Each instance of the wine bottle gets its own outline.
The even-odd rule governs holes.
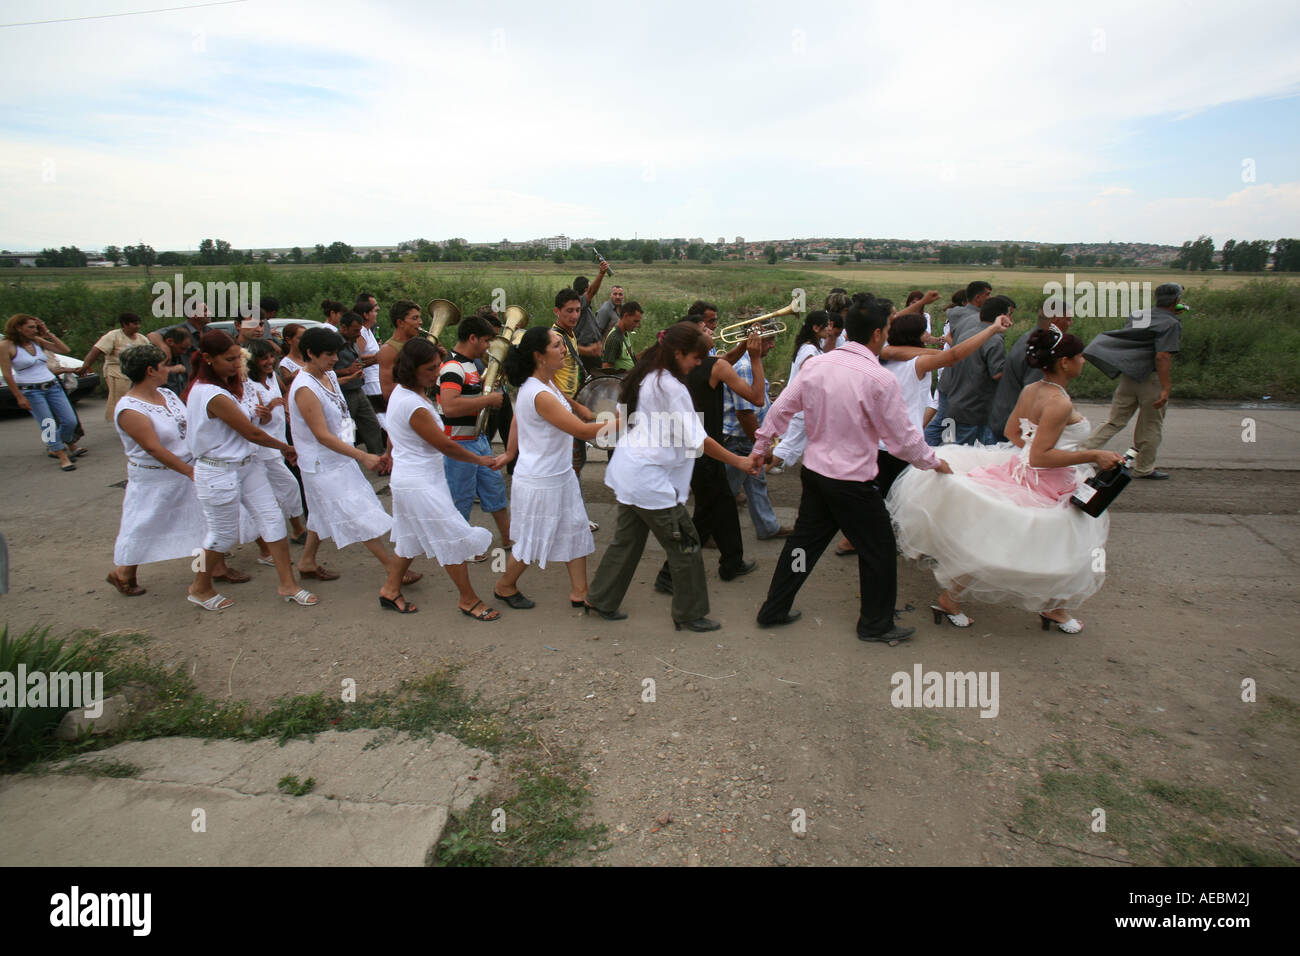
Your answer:
[[[1099,517],[1129,483],[1132,477],[1130,469],[1137,456],[1136,450],[1128,448],[1121,462],[1112,468],[1098,473],[1088,479],[1085,484],[1080,485],[1069,502],[1091,517]]]

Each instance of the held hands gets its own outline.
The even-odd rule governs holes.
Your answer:
[[[495,471],[499,471],[507,466],[510,460],[510,455],[503,453],[496,456],[479,456],[480,464]]]
[[[296,465],[298,458],[298,454],[296,450],[293,446],[289,446],[282,454],[289,464]]]
[[[362,453],[361,457],[359,460],[362,467],[377,473],[381,466],[382,460],[381,456],[369,453]]]
[[[275,406],[273,402],[271,405],[265,405],[259,404],[254,406],[254,412],[257,417],[257,421],[261,424],[265,424],[271,420],[271,411]]]

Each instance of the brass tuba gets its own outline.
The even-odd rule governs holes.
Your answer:
[[[458,307],[450,301],[445,299],[432,299],[428,305],[426,312],[430,321],[430,328],[422,331],[426,338],[438,346],[440,336],[444,329],[458,324],[462,316]]]
[[[504,311],[502,328],[489,345],[486,356],[487,364],[483,379],[483,394],[489,394],[494,390],[501,372],[508,349],[520,339],[529,321],[529,313],[519,305],[508,305]],[[491,409],[485,406],[479,411],[476,423],[475,438],[480,437],[484,433]]]

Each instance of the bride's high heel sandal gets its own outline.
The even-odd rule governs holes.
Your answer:
[[[1082,623],[1071,616],[1066,622],[1058,622],[1040,613],[1041,626],[1043,631],[1050,631],[1053,624],[1056,624],[1060,631],[1069,634],[1076,634],[1081,632],[1083,628]]]
[[[945,618],[954,626],[960,628],[969,628],[974,622],[963,613],[959,612],[955,614],[948,612],[939,605],[933,603],[930,607],[933,613],[935,624],[942,624]]]

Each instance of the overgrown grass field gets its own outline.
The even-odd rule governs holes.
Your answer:
[[[493,300],[494,289],[504,289],[506,301],[526,307],[533,323],[551,321],[553,294],[571,283],[579,270],[590,278],[596,270],[569,262],[461,263],[317,265],[154,268],[149,279],[140,268],[7,270],[0,293],[0,317],[23,311],[43,318],[81,357],[123,310],[142,314],[146,331],[171,322],[152,316],[152,285],[182,271],[185,281],[256,281],[281,302],[280,316],[320,319],[319,301],[330,298],[348,303],[363,289],[376,295],[381,303],[380,338],[392,333],[385,307],[401,297],[426,305],[433,298],[451,299],[466,313]],[[1016,324],[1007,336],[1008,347],[1031,326],[1047,282],[1064,282],[1065,274],[1031,269],[845,266],[816,263],[797,264],[662,262],[651,264],[615,263],[615,278],[607,279],[597,298],[602,302],[615,281],[646,310],[639,343],[651,342],[655,332],[679,319],[695,298],[715,302],[726,317],[741,308],[779,309],[790,302],[793,289],[805,289],[809,309],[817,308],[834,285],[893,298],[900,307],[910,289],[937,289],[944,297],[930,312],[937,326],[942,324],[941,304],[968,281],[983,277],[1017,302]],[[1183,348],[1175,363],[1173,397],[1190,400],[1300,399],[1300,277],[1245,277],[1229,273],[1191,274],[1099,269],[1075,271],[1076,281],[1179,281],[1186,285]],[[1110,396],[1114,384],[1090,366],[1075,386],[1076,397],[1098,399]],[[797,322],[787,321],[788,331],[779,338],[774,358],[767,362],[773,378],[786,378]],[[1073,331],[1087,341],[1102,331],[1123,325],[1120,318],[1078,319]]]

